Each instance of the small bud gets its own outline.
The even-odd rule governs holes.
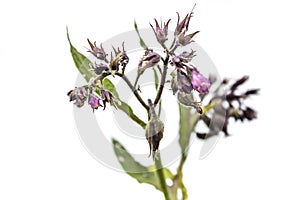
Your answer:
[[[154,106],[150,99],[148,101],[150,109],[150,119],[147,125],[146,126],[146,133],[145,135],[150,147],[150,152],[149,156],[152,154],[153,159],[155,159],[155,156],[157,151],[159,147],[160,142],[163,137],[164,128],[164,124],[163,123],[156,114]]]

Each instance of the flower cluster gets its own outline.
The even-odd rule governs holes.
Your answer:
[[[115,49],[113,46],[114,56],[112,51],[111,53],[110,60],[111,61],[108,61],[106,52],[105,51],[101,43],[100,47],[98,47],[95,41],[93,45],[93,42],[92,44],[88,38],[88,42],[89,44],[91,49],[87,51],[89,52],[99,60],[102,62],[98,63],[91,63],[90,65],[92,72],[93,70],[96,75],[101,75],[103,71],[108,71],[113,75],[118,72],[122,66],[122,73],[124,73],[126,65],[127,65],[129,61],[129,57],[127,55],[124,46],[124,42],[122,45],[122,50],[121,52],[120,48]]]
[[[211,123],[212,115],[211,117],[207,115],[202,116],[203,121],[209,128],[209,133],[197,133],[198,138],[203,139],[219,134],[219,132],[224,132],[225,136],[229,136],[228,129],[229,120],[232,118],[236,121],[240,120],[242,122],[246,119],[250,121],[257,118],[257,112],[252,108],[246,105],[246,100],[250,97],[259,93],[259,89],[250,89],[244,92],[238,92],[238,88],[250,78],[248,76],[244,76],[239,79],[235,81],[231,81],[225,78],[220,85],[213,94],[213,96],[210,103],[214,105],[213,110],[215,123]]]
[[[93,86],[86,85],[81,87],[77,87],[74,89],[69,91],[67,94],[69,96],[70,102],[73,101],[75,106],[79,107],[79,108],[83,106],[86,101],[88,102],[88,106],[89,104],[93,110],[100,108],[98,107],[103,107],[103,111],[106,107],[106,103],[109,103],[114,106],[114,98],[111,92],[110,92],[102,87],[100,89],[100,93],[97,87],[97,89]],[[100,103],[102,101],[103,105]]]
[[[150,24],[152,28],[157,40],[169,55],[172,59],[170,61],[171,65],[175,66],[175,71],[172,75],[171,83],[171,87],[174,95],[177,94],[178,100],[185,105],[194,107],[199,113],[203,112],[199,103],[195,101],[192,92],[193,90],[197,91],[201,96],[209,92],[210,84],[209,79],[204,76],[197,68],[190,63],[192,59],[195,55],[195,51],[191,50],[191,52],[185,51],[177,55],[176,55],[175,51],[178,47],[185,46],[193,42],[192,38],[200,31],[198,31],[188,34],[187,33],[189,29],[190,21],[193,14],[193,10],[185,16],[181,21],[180,19],[180,15],[177,13],[178,18],[176,27],[174,32],[173,41],[170,47],[168,48],[165,43],[168,39],[168,31],[169,27],[170,19],[166,22],[159,25],[158,21],[155,18],[155,27]],[[151,50],[150,53],[147,48],[145,55],[141,60],[139,67],[139,71],[143,72],[146,68],[154,66],[159,62],[160,56],[156,53]]]
[[[196,31],[192,33],[188,34],[187,34],[189,27],[190,21],[192,17],[193,13],[193,9],[190,13],[185,16],[183,20],[180,21],[180,16],[178,12],[177,14],[178,18],[176,27],[174,33],[174,40],[172,45],[170,49],[174,48],[173,49],[172,51],[173,51],[179,46],[185,46],[193,42],[192,38],[200,31]],[[154,19],[155,23],[155,28],[151,23],[150,25],[154,32],[157,40],[165,49],[165,43],[168,39],[169,24],[171,19],[164,23],[163,24],[161,20],[160,26],[156,19]]]

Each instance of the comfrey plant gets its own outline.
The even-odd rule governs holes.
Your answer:
[[[193,50],[187,51],[181,50],[193,42],[193,38],[199,31],[189,33],[189,27],[193,12],[189,12],[182,20],[177,12],[178,19],[173,35],[169,31],[170,19],[165,22],[159,22],[155,19],[150,25],[157,41],[162,48],[162,53],[147,45],[140,33],[136,23],[134,24],[140,45],[144,50],[144,54],[139,59],[135,80],[129,80],[125,72],[130,59],[125,49],[125,42],[118,48],[112,47],[111,52],[103,48],[102,44],[98,45],[88,39],[89,51],[97,62],[92,62],[75,49],[67,33],[73,59],[77,68],[86,80],[87,84],[73,89],[68,92],[69,99],[78,108],[89,105],[92,113],[100,107],[105,110],[108,104],[125,114],[144,129],[145,137],[148,143],[150,154],[153,165],[145,166],[136,161],[130,153],[117,140],[113,139],[113,149],[123,169],[140,183],[148,183],[163,193],[166,200],[188,199],[188,194],[183,182],[183,167],[187,158],[191,135],[196,134],[197,138],[204,140],[222,135],[229,136],[228,127],[231,118],[242,121],[255,119],[257,115],[255,110],[246,105],[245,100],[254,95],[258,94],[259,89],[251,89],[241,92],[238,87],[245,83],[249,77],[245,76],[237,80],[227,79],[218,82],[213,73],[206,77],[201,71],[199,66],[195,66],[192,62],[197,52]],[[179,164],[175,173],[163,166],[159,149],[160,143],[166,133],[164,131],[165,125],[160,116],[163,92],[167,90],[165,86],[168,86],[178,101],[180,119],[179,124],[179,145],[181,149],[181,154]],[[122,101],[115,86],[111,81],[119,77],[124,80],[138,101],[147,112],[147,122],[143,121],[126,102]],[[156,96],[142,97],[138,79],[143,76],[145,71],[150,69],[154,70],[154,80],[156,91]],[[197,125],[202,122],[207,128],[200,131]],[[171,180],[171,184],[167,184],[167,179]]]

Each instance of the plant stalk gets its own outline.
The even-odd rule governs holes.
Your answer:
[[[166,78],[167,71],[168,67],[169,58],[169,54],[167,54],[166,59],[164,61],[164,67],[162,75],[160,84],[159,89],[157,93],[156,97],[154,101],[154,105],[156,106],[158,102],[159,102],[163,91]]]
[[[158,151],[155,157],[155,162],[156,172],[159,179],[160,184],[162,189],[163,195],[164,193],[165,200],[171,200],[169,194],[168,187],[166,183],[166,179],[164,174],[163,167],[161,161],[160,153]]]
[[[116,75],[122,78],[126,83],[132,91],[136,97],[137,99],[147,111],[148,113],[149,107],[144,101],[138,93],[138,92],[134,87],[127,77],[128,76],[118,73],[116,73]]]

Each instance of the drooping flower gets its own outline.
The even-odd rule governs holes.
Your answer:
[[[191,93],[192,89],[193,89],[190,78],[184,73],[178,70],[177,73],[177,79],[178,89],[183,92],[186,93]]]
[[[152,67],[159,63],[161,59],[161,56],[157,53],[152,51],[154,50],[151,49],[150,50],[146,50],[145,53],[145,54],[140,61],[138,67],[138,73],[141,74],[148,68]]]
[[[89,94],[89,100],[88,102],[91,107],[92,107],[93,111],[96,109],[98,109],[98,108],[103,106],[100,104],[100,100],[98,96],[94,94]]]
[[[203,94],[208,93],[210,85],[209,79],[207,78],[203,75],[194,67],[192,70],[191,75],[191,81],[193,88],[201,94]]]
[[[101,43],[100,48],[98,47],[97,46],[95,41],[94,44],[89,41],[91,40],[87,39],[88,42],[91,48],[92,49],[87,52],[89,52],[97,58],[101,60],[105,60],[106,62],[106,58],[107,54],[105,52],[104,48],[103,48]]]
[[[69,95],[70,102],[73,101],[74,101],[74,103],[77,107],[81,107],[83,106],[85,101],[86,101],[88,93],[87,88],[87,86],[81,86],[83,87],[79,87],[72,90],[67,93],[68,97]]]
[[[103,101],[103,109],[104,111],[106,107],[106,103],[110,103],[110,105],[115,106],[114,102],[114,98],[113,94],[109,91],[104,89],[105,88],[101,88],[100,92],[102,103]]]
[[[154,32],[158,42],[162,45],[164,44],[164,42],[168,40],[167,35],[168,37],[168,25],[171,19],[169,19],[166,23],[165,22],[163,26],[161,22],[161,27],[158,23],[156,19],[154,19],[155,21],[156,26],[154,30],[154,28],[152,24],[150,24],[150,25]]]

